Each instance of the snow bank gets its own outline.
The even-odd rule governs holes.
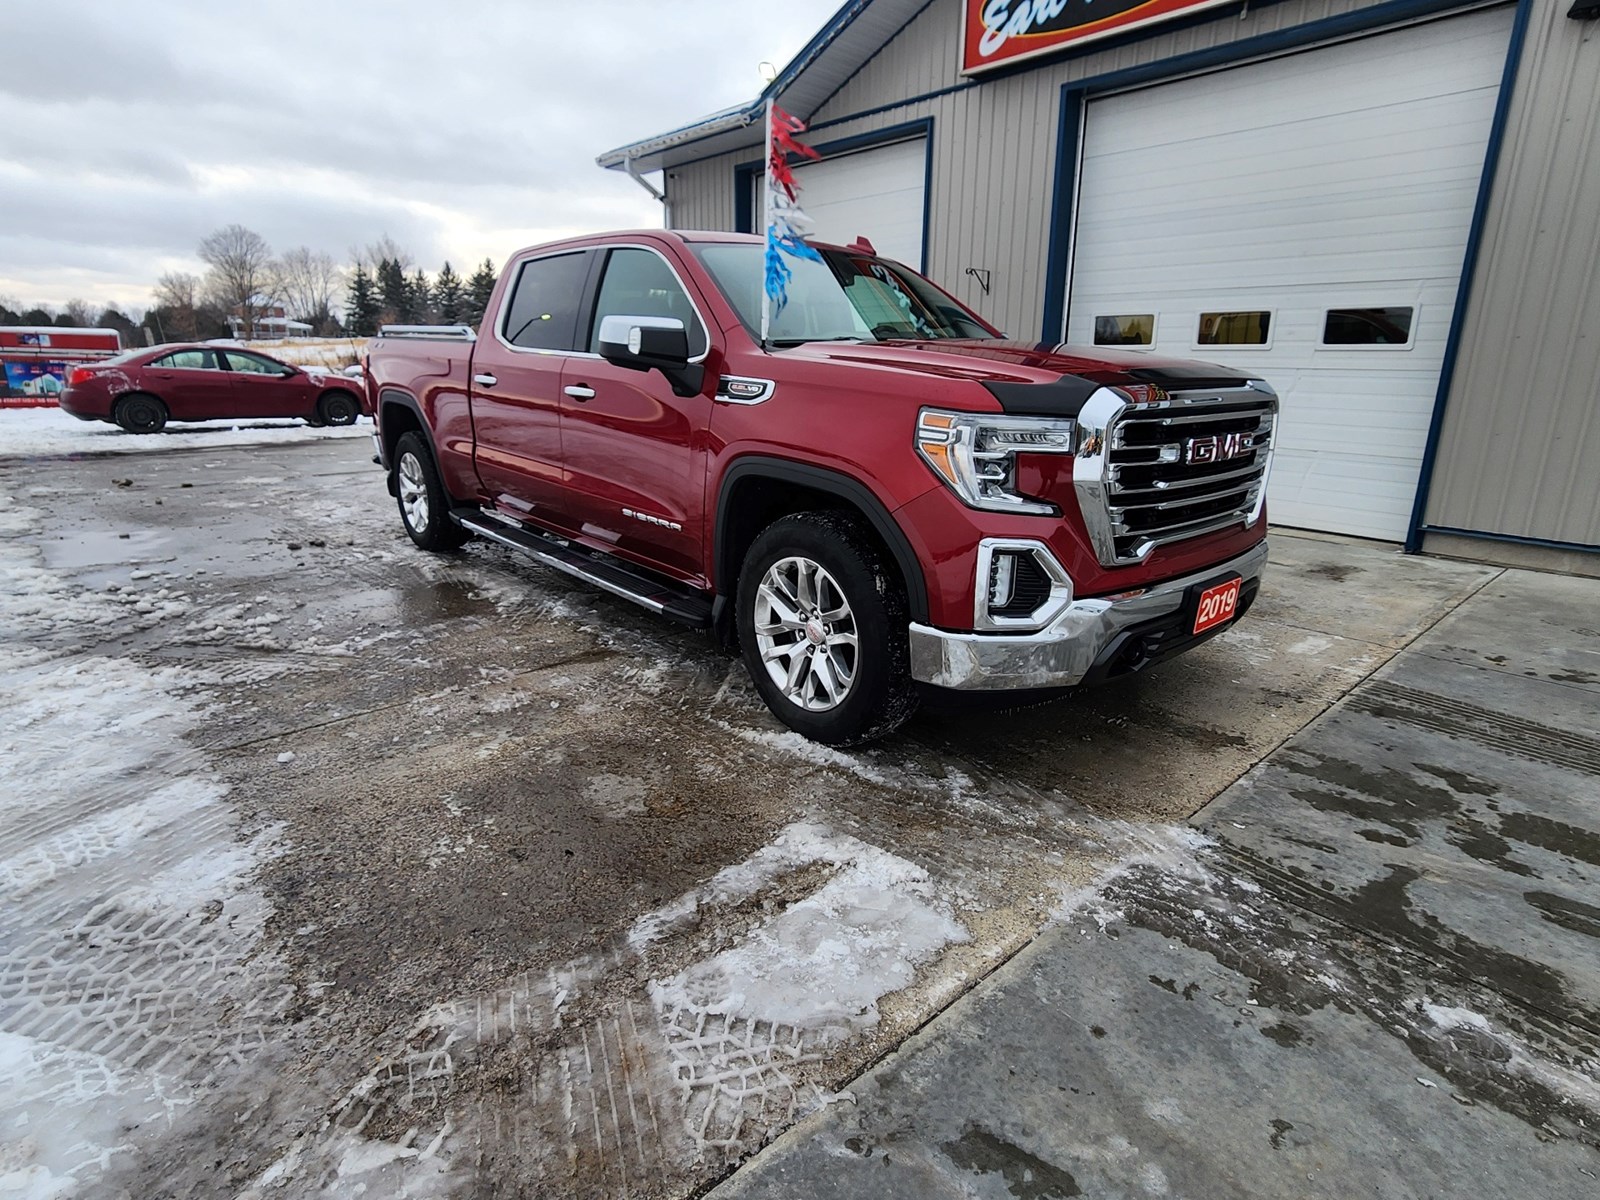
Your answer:
[[[299,421],[214,421],[174,424],[158,435],[132,435],[104,422],[83,422],[57,409],[30,409],[26,410],[0,410],[0,462],[8,458],[57,457],[76,454],[137,454],[185,448],[211,448],[235,445],[298,443],[333,439],[370,437],[372,426],[363,419],[352,426],[313,428]]]

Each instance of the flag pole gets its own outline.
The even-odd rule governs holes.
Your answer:
[[[764,352],[768,350],[771,314],[771,297],[766,284],[765,260],[771,250],[772,226],[772,201],[773,181],[771,175],[771,164],[773,149],[773,98],[769,95],[764,109],[765,133],[762,184],[762,204],[764,245],[762,259],[762,300],[760,330],[761,345]]]

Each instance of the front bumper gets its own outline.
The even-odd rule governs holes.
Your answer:
[[[999,690],[1067,687],[1137,670],[1188,648],[1231,626],[1233,621],[1197,636],[1186,636],[1180,626],[1192,588],[1235,574],[1242,576],[1240,616],[1253,600],[1268,559],[1265,539],[1248,552],[1204,570],[1116,597],[1075,599],[1048,628],[1028,634],[953,632],[914,623],[910,626],[910,659],[913,678],[936,686],[961,690]]]

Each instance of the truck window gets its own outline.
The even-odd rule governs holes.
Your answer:
[[[506,306],[502,332],[504,339],[515,346],[532,349],[572,351],[576,349],[576,326],[589,260],[588,251],[578,251],[527,261],[521,268]]]
[[[690,358],[704,354],[708,346],[707,334],[692,302],[665,259],[652,250],[626,247],[610,250],[590,327],[589,350],[598,354],[598,333],[602,317],[613,315],[670,317],[682,320],[688,335]]]

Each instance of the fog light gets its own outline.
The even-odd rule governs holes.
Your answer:
[[[1004,608],[1011,603],[1015,588],[1016,566],[1016,557],[1013,553],[1002,552],[994,554],[991,564],[989,587],[989,605],[991,610]]]
[[[985,539],[980,543],[974,591],[974,628],[983,631],[1027,631],[1041,629],[1054,620],[1073,599],[1072,580],[1043,543],[1028,539]]]

